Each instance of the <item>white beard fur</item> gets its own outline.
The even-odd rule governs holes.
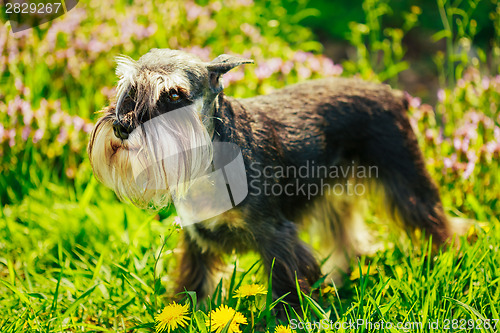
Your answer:
[[[148,209],[155,209],[166,206],[174,199],[181,199],[187,195],[191,180],[207,173],[211,166],[213,155],[211,137],[204,126],[200,116],[203,105],[201,101],[197,101],[191,105],[175,110],[151,119],[132,131],[127,140],[122,141],[114,136],[112,125],[113,119],[102,119],[96,125],[91,136],[91,142],[89,146],[89,157],[96,177],[105,185],[113,190],[121,200],[129,200],[138,207]]]

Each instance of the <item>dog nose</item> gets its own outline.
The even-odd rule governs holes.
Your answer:
[[[113,127],[114,135],[118,138],[123,140],[128,139],[129,135],[133,130],[133,128],[131,125],[123,123],[117,120],[116,119],[113,123]]]

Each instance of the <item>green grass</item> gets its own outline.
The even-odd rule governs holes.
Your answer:
[[[117,201],[110,192],[92,180],[81,194],[64,187],[48,186],[34,190],[20,205],[5,207],[0,218],[0,293],[1,297],[0,332],[147,332],[153,330],[154,316],[172,300],[172,279],[175,275],[177,229],[172,226],[172,217],[163,218],[149,214]],[[303,294],[304,322],[319,322],[326,319],[337,325],[362,320],[373,323],[421,323],[440,322],[442,332],[448,319],[451,328],[453,319],[478,321],[499,318],[500,304],[500,231],[497,221],[485,230],[478,228],[473,241],[462,241],[459,249],[454,247],[434,255],[424,238],[414,245],[406,237],[401,241],[395,232],[387,240],[387,248],[372,256],[352,260],[352,275],[346,277],[343,287],[329,290],[321,289],[317,302]],[[272,299],[258,296],[254,309],[231,296],[240,283],[266,283],[255,255],[233,256],[226,258],[233,267],[208,302],[197,300],[199,307],[193,310],[194,295],[187,295],[184,300],[191,306],[190,325],[184,331],[203,332],[204,321],[194,319],[223,304],[238,308],[248,319],[248,325],[242,325],[244,332],[263,331],[279,323],[269,312],[272,307]],[[411,332],[429,332],[428,328],[421,328]],[[360,326],[355,332],[370,332]],[[298,333],[318,330],[297,329]],[[290,319],[298,318],[290,311]],[[254,325],[249,324],[253,315]]]

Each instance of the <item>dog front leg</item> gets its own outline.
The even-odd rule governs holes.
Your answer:
[[[222,267],[223,263],[221,255],[210,249],[202,249],[201,246],[194,241],[190,235],[184,232],[184,238],[181,243],[182,254],[178,268],[179,275],[178,276],[176,293],[180,293],[186,291],[196,291],[198,299],[203,299],[212,293],[216,285],[215,277],[218,270]]]
[[[288,293],[284,300],[297,310],[301,308],[297,292],[296,281],[297,281],[302,291],[308,293],[311,287],[321,276],[320,268],[308,247],[298,238],[297,229],[294,223],[283,219],[273,226],[274,233],[266,227],[260,236],[256,237],[259,243],[259,250],[265,267],[269,275],[272,267],[272,282],[273,298],[276,299]]]

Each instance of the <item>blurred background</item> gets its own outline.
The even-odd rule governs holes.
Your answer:
[[[82,314],[80,297],[84,291],[101,290],[85,314],[85,322],[111,327],[123,312],[131,322],[156,311],[151,296],[169,289],[171,277],[164,272],[174,266],[177,236],[172,206],[158,213],[142,211],[118,201],[114,194],[94,180],[86,153],[87,140],[98,112],[115,97],[114,57],[124,54],[136,59],[153,47],[187,50],[208,61],[225,52],[254,59],[256,64],[239,67],[225,75],[226,94],[238,97],[248,97],[301,81],[330,76],[358,76],[364,79],[386,83],[409,93],[412,125],[417,133],[431,174],[439,185],[448,215],[498,224],[500,209],[500,75],[500,6],[497,0],[438,0],[434,1],[372,0],[302,0],[154,1],[111,0],[107,1],[82,1],[66,14],[40,26],[13,34],[4,12],[0,32],[0,278],[0,298],[7,306],[1,313],[4,325],[36,325],[54,320],[61,325]],[[151,304],[145,311],[140,303]],[[159,248],[168,239],[162,254]],[[19,297],[28,293],[29,301]]]

